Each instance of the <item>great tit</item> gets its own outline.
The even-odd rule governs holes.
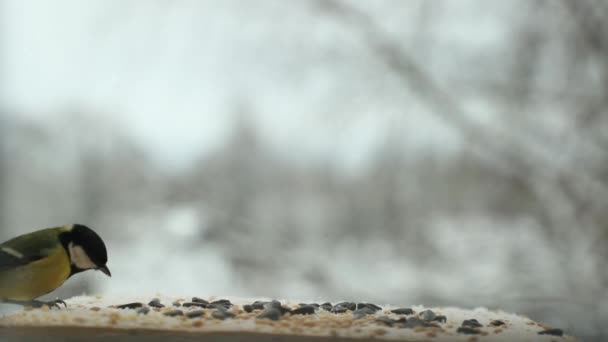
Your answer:
[[[19,236],[0,244],[0,302],[10,303],[38,307],[45,305],[58,307],[58,303],[66,304],[60,300],[45,302],[34,300],[37,298],[58,288],[71,276],[80,272],[91,269],[98,270],[110,277],[111,273],[107,266],[107,252],[105,244],[98,234],[88,227],[80,224],[72,224],[59,227],[45,229]]]

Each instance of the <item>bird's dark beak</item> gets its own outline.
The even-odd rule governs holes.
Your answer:
[[[104,265],[104,266],[99,267],[96,269],[102,272],[109,277],[111,277],[111,273],[107,266]]]

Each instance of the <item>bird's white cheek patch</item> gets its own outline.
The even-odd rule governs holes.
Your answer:
[[[69,247],[71,259],[71,263],[80,269],[85,269],[83,270],[95,268],[97,267],[90,259],[84,250],[79,246],[70,243]]]

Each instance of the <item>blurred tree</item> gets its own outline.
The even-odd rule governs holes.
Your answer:
[[[474,153],[473,167],[490,170],[495,183],[501,184],[500,205],[491,212],[504,212],[503,205],[517,210],[508,210],[512,216],[528,216],[537,219],[554,249],[565,272],[563,280],[569,290],[569,298],[578,298],[580,304],[590,304],[608,288],[608,273],[603,265],[607,262],[606,241],[608,194],[607,169],[608,95],[608,30],[608,6],[602,1],[522,2],[514,10],[528,15],[512,17],[513,35],[500,53],[508,58],[497,58],[493,70],[500,70],[506,67],[503,81],[488,80],[486,75],[465,68],[461,79],[477,85],[481,91],[491,90],[490,107],[494,98],[503,99],[502,114],[492,122],[481,123],[468,111],[463,99],[455,97],[451,90],[463,85],[435,77],[415,52],[404,48],[402,41],[384,30],[379,19],[350,3],[337,0],[322,0],[323,12],[341,21],[357,32],[393,77],[399,78],[404,86],[427,104],[433,114],[459,130],[467,143],[466,148]],[[581,258],[579,246],[593,243],[596,255],[602,255],[602,262],[588,266],[594,269],[593,274],[583,278],[576,276],[582,263],[591,261]]]
[[[8,163],[9,165],[8,157],[7,144],[6,140],[8,134],[7,130],[8,124],[8,119],[3,112],[0,108],[0,233],[6,230],[6,225],[9,221],[5,219],[9,212],[5,204],[9,199],[7,186],[8,170]],[[5,237],[2,233],[0,236]]]

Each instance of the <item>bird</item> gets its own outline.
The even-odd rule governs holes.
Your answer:
[[[107,265],[108,258],[105,243],[97,233],[85,225],[79,224],[69,224],[63,226],[43,229],[15,237],[0,244],[0,302],[39,308],[45,306],[59,308],[59,304],[68,305],[61,299],[46,302],[35,299],[58,288],[68,279],[74,275],[87,270],[98,270],[111,278],[111,273]]]

